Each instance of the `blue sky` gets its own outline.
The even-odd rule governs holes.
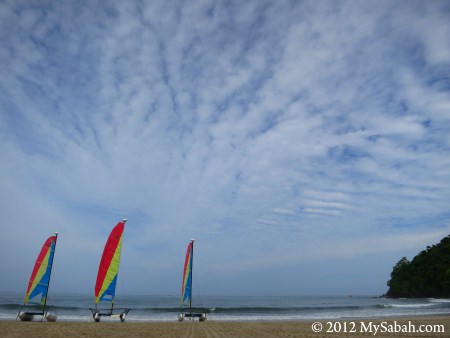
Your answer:
[[[55,291],[92,293],[101,253],[110,229],[122,218],[127,218],[119,280],[119,291],[130,294],[179,294],[185,249],[190,239],[196,237],[194,279],[203,294],[274,295],[383,294],[393,265],[403,256],[411,257],[450,233],[450,4],[446,1],[107,1],[6,1],[0,2],[0,147],[2,158],[0,169],[1,256],[2,290],[24,292],[36,256],[44,240],[55,231],[60,231],[52,283]]]

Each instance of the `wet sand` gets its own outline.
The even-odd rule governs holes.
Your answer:
[[[136,337],[184,337],[188,338],[245,337],[330,337],[336,336],[343,337],[359,337],[363,336],[388,337],[450,337],[450,316],[439,316],[435,317],[394,318],[374,319],[352,319],[336,321],[320,320],[320,324],[309,322],[219,322],[212,321],[200,322],[192,322],[188,321],[180,323],[176,322],[137,323],[131,322],[119,323],[103,322],[99,323],[89,322],[58,322],[54,323],[40,322],[0,321],[0,337]],[[421,329],[432,332],[410,332],[413,327],[417,330]],[[319,330],[322,324],[322,330],[314,333],[313,328]],[[378,329],[375,333],[376,325],[383,324]],[[394,331],[402,330],[399,332],[383,332],[381,331]]]

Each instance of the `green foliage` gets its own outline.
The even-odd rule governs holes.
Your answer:
[[[441,297],[450,298],[450,235],[442,239],[440,243],[431,247],[429,246],[423,251],[416,255],[411,262],[404,256],[394,267],[391,274],[391,278],[387,283],[389,289],[386,295],[389,297]]]

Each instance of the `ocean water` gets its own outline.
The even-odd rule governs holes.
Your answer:
[[[429,315],[450,315],[450,299],[389,299],[366,296],[345,297],[341,296],[259,296],[198,296],[194,301],[197,307],[208,314],[208,320],[219,321],[291,321],[360,318],[391,317]],[[163,321],[167,322],[176,321],[179,310],[180,296],[144,296],[128,295],[130,296],[116,296],[115,307],[127,307],[132,309],[127,316],[127,322],[148,322]],[[93,295],[67,294],[50,294],[48,300],[49,309],[57,313],[59,321],[72,321],[85,322],[92,321],[90,309],[94,304]],[[19,294],[0,292],[0,320],[14,320],[23,302],[23,295]],[[102,321],[117,320],[103,317]]]

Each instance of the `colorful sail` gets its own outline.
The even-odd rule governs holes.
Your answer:
[[[24,306],[29,303],[45,305],[48,291],[54,254],[56,245],[57,235],[56,233],[55,235],[48,238],[45,242],[38,256],[30,278],[24,302]]]
[[[192,275],[193,253],[193,239],[189,244],[187,249],[185,262],[184,267],[183,279],[182,284],[182,292],[181,305],[191,306],[191,297],[192,279]]]
[[[189,244],[187,249],[184,267],[183,274],[182,288],[181,307],[180,311],[178,315],[178,321],[182,322],[185,317],[190,319],[199,318],[199,321],[205,321],[207,318],[207,312],[192,312],[192,286],[193,264],[193,257],[194,239],[192,239]],[[189,307],[189,313],[184,313],[183,306]]]
[[[122,242],[124,227],[126,220],[123,220],[114,227],[105,245],[101,261],[99,266],[96,284],[95,287],[95,300],[96,304],[100,301],[109,301],[113,303],[114,299],[119,267]]]

